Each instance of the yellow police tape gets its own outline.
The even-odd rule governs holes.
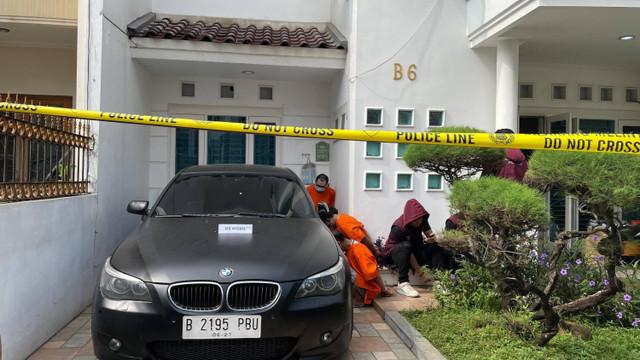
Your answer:
[[[414,132],[371,130],[347,130],[261,124],[249,124],[207,121],[179,118],[84,110],[0,102],[0,110],[47,115],[125,123],[210,130],[295,137],[300,137],[398,143],[510,148],[617,153],[622,154],[640,154],[640,134],[542,134],[538,135],[526,134],[461,133]]]

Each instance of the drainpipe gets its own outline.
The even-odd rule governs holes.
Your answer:
[[[518,78],[519,56],[519,40],[515,39],[498,40],[497,50],[496,87],[496,116],[495,125],[496,129],[508,128],[518,133]]]

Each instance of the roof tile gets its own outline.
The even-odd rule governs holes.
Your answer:
[[[175,23],[167,18],[153,21],[132,35],[134,37],[142,37],[162,39],[200,41],[218,43],[224,43],[294,47],[345,49],[340,43],[334,39],[329,31],[321,31],[316,26],[306,30],[301,27],[292,29],[285,27],[274,29],[268,25],[259,28],[254,25],[242,27],[237,23],[225,26],[218,22],[207,24],[201,20],[192,23],[186,19],[181,19]]]

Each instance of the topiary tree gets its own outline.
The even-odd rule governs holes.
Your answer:
[[[598,242],[597,250],[605,257],[605,266],[608,284],[605,288],[590,295],[565,304],[556,305],[553,310],[563,314],[575,313],[598,305],[614,297],[617,292],[624,290],[624,285],[616,275],[616,267],[622,254],[622,239],[630,238],[640,230],[640,226],[631,226],[624,224],[618,215],[618,209],[636,206],[640,200],[640,159],[634,155],[578,152],[536,151],[530,159],[530,167],[525,179],[528,183],[543,189],[556,188],[574,197],[578,198],[581,204],[580,211],[592,215],[600,225],[604,225],[606,237]],[[564,231],[554,243],[553,257],[560,253],[565,246],[566,240],[576,237],[583,237],[596,231]],[[548,294],[553,287],[558,276],[555,266],[549,268],[547,275],[550,281],[543,293]],[[533,318],[542,318],[544,313],[536,313]]]
[[[402,158],[408,166],[415,171],[426,172],[434,172],[440,174],[448,184],[452,184],[454,180],[463,179],[475,175],[484,171],[491,173],[496,169],[503,165],[506,154],[506,150],[501,148],[490,148],[457,146],[425,145],[411,144]],[[484,131],[469,127],[458,127],[452,126],[433,129],[429,132],[448,133],[485,133]]]
[[[501,294],[503,310],[509,310],[514,291],[510,279],[522,279],[520,269],[524,264],[527,255],[533,247],[531,233],[540,228],[545,228],[549,222],[545,200],[539,191],[511,180],[489,176],[474,180],[459,180],[454,182],[447,197],[453,211],[461,212],[464,216],[461,229],[453,231],[445,231],[439,241],[445,246],[459,253],[468,253],[467,258],[472,262],[488,269],[496,279]]]

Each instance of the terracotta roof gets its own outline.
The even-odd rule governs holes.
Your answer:
[[[258,27],[254,25],[243,27],[236,23],[226,26],[218,22],[209,23],[199,20],[193,23],[185,18],[175,22],[167,18],[159,20],[154,20],[145,24],[131,32],[130,37],[143,37],[161,39],[201,41],[205,42],[262,45],[293,47],[344,49],[343,45],[333,37],[329,30],[321,30],[316,27],[305,29],[299,27],[292,29],[285,26],[275,29],[268,25]]]

